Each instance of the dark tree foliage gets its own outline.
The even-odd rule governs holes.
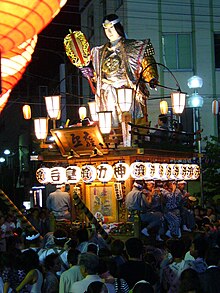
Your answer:
[[[217,137],[213,136],[211,136],[204,139],[206,144],[205,147],[205,153],[202,162],[203,181],[203,185],[205,196],[211,197],[220,194],[220,141]]]

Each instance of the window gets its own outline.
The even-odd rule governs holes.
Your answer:
[[[214,34],[214,42],[215,58],[215,68],[220,68],[220,34]]]
[[[189,34],[179,33],[181,34],[164,34],[162,38],[163,54],[163,61],[166,66],[170,69],[177,70],[191,70],[192,68],[192,50],[191,39],[191,35]]]

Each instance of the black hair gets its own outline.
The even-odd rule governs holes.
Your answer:
[[[118,34],[123,37],[126,38],[123,26],[122,26],[121,22],[117,22],[119,23],[114,24],[114,27]],[[103,23],[106,21],[104,20],[113,21],[119,18],[116,14],[110,14],[106,16],[105,16],[103,20]]]
[[[102,289],[103,291],[103,286],[104,286],[106,285],[102,282],[98,281],[95,281],[91,283],[90,284],[87,289],[86,293],[98,293],[103,292]]]
[[[167,123],[168,119],[166,115],[162,114],[161,113],[158,117],[158,119],[164,123],[165,125]]]
[[[137,258],[141,256],[143,252],[143,245],[142,241],[138,238],[132,237],[133,238],[129,238],[125,243],[126,250],[128,255],[130,256],[128,257],[132,257]]]

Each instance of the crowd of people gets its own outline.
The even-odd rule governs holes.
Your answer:
[[[146,236],[152,234],[156,236],[156,240],[163,241],[164,236],[170,237],[176,237],[180,238],[183,232],[191,232],[196,229],[201,229],[202,226],[208,229],[217,229],[216,227],[219,221],[219,217],[215,211],[215,208],[211,205],[205,209],[199,206],[196,198],[188,193],[186,189],[186,181],[168,181],[163,183],[161,182],[155,183],[155,181],[150,180],[148,181],[138,180],[134,182],[132,190],[126,195],[125,202],[129,215],[130,221],[134,221],[135,215],[138,215],[142,228],[142,233]]]
[[[140,237],[127,237],[123,239],[113,237],[111,243],[107,244],[101,236],[92,227],[82,227],[76,230],[65,230],[59,227],[53,232],[49,232],[49,209],[36,207],[31,209],[25,214],[29,220],[36,228],[41,229],[41,235],[35,231],[25,231],[15,217],[9,213],[5,215],[1,211],[1,241],[0,264],[0,292],[62,293],[121,292],[126,293],[130,292],[139,293],[152,292],[156,293],[173,292],[193,292],[210,293],[219,292],[220,272],[220,232],[218,222],[218,213],[213,207],[203,208],[197,206],[192,209],[196,226],[188,228],[188,221],[184,222],[187,228],[181,235],[175,234],[178,230],[175,225],[170,224],[169,217],[173,220],[175,217],[168,213],[167,217],[160,210],[156,210],[156,215],[153,215],[154,211],[150,212],[150,216],[145,213],[140,213],[140,217],[147,232]],[[153,198],[155,187],[153,182],[148,182],[146,188],[139,183],[135,182],[134,187],[146,197],[151,193],[148,203],[154,202]],[[166,189],[159,187],[165,198],[165,209],[172,206]],[[160,234],[162,216],[171,233]],[[146,233],[158,235],[165,241],[161,242],[159,238],[148,237]],[[182,211],[178,212],[177,219],[180,215],[184,219]],[[176,187],[173,191],[174,194],[178,194]],[[160,194],[156,198],[161,200]],[[166,203],[168,197],[168,206]],[[172,231],[171,227],[175,227]]]

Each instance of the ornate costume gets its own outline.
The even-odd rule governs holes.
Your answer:
[[[99,111],[112,111],[113,119],[113,125],[117,125],[120,120],[120,110],[117,101],[116,89],[124,87],[136,89],[137,85],[138,86],[134,101],[130,111],[134,119],[136,119],[147,115],[146,108],[146,99],[150,94],[141,78],[139,81],[140,75],[141,75],[145,82],[150,83],[153,79],[157,80],[158,76],[157,69],[153,55],[154,55],[154,49],[149,39],[145,40],[131,40],[121,37],[113,42],[109,42],[99,47],[94,47],[92,50],[92,62],[96,75],[96,80],[97,84],[96,89],[96,101]]]

